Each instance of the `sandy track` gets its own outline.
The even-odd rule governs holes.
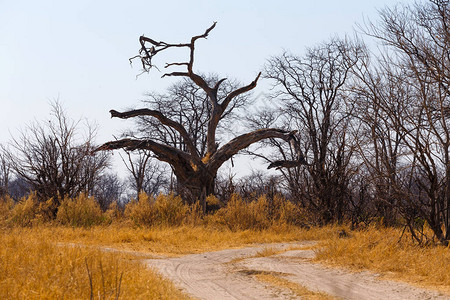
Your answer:
[[[147,260],[148,265],[156,269],[161,274],[171,280],[189,294],[197,298],[206,299],[293,299],[290,293],[283,294],[278,290],[272,289],[250,276],[246,276],[240,272],[230,271],[234,267],[228,263],[236,259],[250,256],[255,254],[264,248],[264,246],[239,249],[231,249],[213,252],[183,256],[178,258],[160,259],[153,259]],[[293,244],[277,244],[277,248],[285,248]]]
[[[313,291],[322,291],[346,299],[450,299],[450,297],[442,295],[437,292],[419,289],[403,283],[378,279],[376,274],[372,274],[368,272],[352,273],[337,269],[328,268],[319,264],[311,263],[310,259],[315,254],[310,250],[292,250],[268,257],[250,257],[266,247],[285,249],[289,247],[305,245],[284,243],[237,249],[231,249],[200,254],[188,255],[176,258],[154,259],[145,260],[147,264],[172,281],[190,295],[200,299],[293,299],[293,295],[288,291],[272,288],[257,280],[251,275],[262,271],[283,274],[284,278],[302,285]]]

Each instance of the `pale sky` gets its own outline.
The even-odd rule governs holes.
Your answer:
[[[169,80],[159,78],[163,74],[155,71],[136,78],[141,66],[136,62],[131,68],[127,59],[135,55],[139,49],[138,37],[143,34],[158,40],[176,43],[188,42],[191,36],[202,34],[215,20],[218,24],[206,40],[198,40],[194,70],[203,73],[216,73],[224,77],[235,78],[244,83],[251,82],[269,57],[280,54],[284,49],[301,56],[306,46],[313,46],[335,35],[352,35],[356,23],[362,23],[364,18],[377,19],[377,9],[393,5],[400,1],[378,0],[340,0],[307,1],[303,0],[269,1],[265,0],[215,1],[200,0],[124,1],[0,0],[0,143],[6,143],[17,130],[34,120],[46,120],[50,109],[49,102],[58,98],[72,119],[83,117],[99,125],[98,143],[107,141],[131,124],[119,119],[110,119],[108,111],[113,108],[119,110],[129,107],[137,107],[147,91],[161,91],[169,84]],[[162,53],[156,63],[160,66],[175,59]],[[255,90],[255,94],[264,93],[262,82]]]

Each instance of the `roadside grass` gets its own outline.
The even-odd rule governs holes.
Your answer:
[[[14,235],[27,235],[32,236],[39,235],[42,239],[56,243],[106,247],[122,250],[143,252],[145,253],[169,256],[220,250],[230,248],[238,248],[256,244],[286,242],[304,240],[323,239],[334,234],[337,230],[332,226],[307,230],[292,226],[279,226],[262,230],[249,230],[233,231],[227,228],[217,228],[205,226],[189,226],[185,225],[176,227],[136,227],[123,224],[105,226],[94,226],[89,228],[42,225],[29,228],[16,228],[5,230]]]
[[[266,273],[268,272],[263,272],[254,276],[259,280],[266,283],[276,288],[288,289],[292,293],[296,296],[300,297],[301,299],[310,300],[325,300],[340,299],[340,298],[321,292],[312,291],[301,285],[290,281],[276,274]]]
[[[438,245],[420,246],[414,243],[407,236],[399,240],[402,233],[401,229],[369,227],[363,230],[352,232],[350,237],[344,238],[335,237],[324,240],[317,245],[315,261],[334,266],[345,267],[355,271],[368,270],[382,274],[385,278],[409,282],[417,286],[436,289],[450,295],[450,248]]]
[[[257,258],[258,257],[268,257],[285,251],[287,250],[281,249],[277,249],[273,247],[264,247],[264,248],[256,253],[253,257]]]
[[[0,299],[160,299],[189,299],[173,286],[169,281],[162,278],[146,267],[131,255],[117,252],[107,252],[96,249],[84,247],[58,245],[49,238],[50,230],[42,232],[38,229],[19,229],[0,231]]]
[[[59,225],[39,225],[28,227],[0,228],[0,299],[92,299],[91,294],[96,299],[189,299],[168,282],[141,263],[142,253],[134,254],[130,251],[137,251],[149,254],[177,255],[246,246],[253,244],[310,239],[314,237],[324,237],[336,230],[331,227],[309,230],[300,229],[289,226],[271,228],[264,230],[253,230],[233,231],[227,228],[209,228],[205,226],[194,226],[138,228],[121,223],[116,225],[84,227],[71,227]],[[105,251],[106,248],[125,250],[129,252]]]
[[[38,202],[34,193],[16,203],[7,197],[0,201],[0,295],[9,298],[38,298],[53,292],[52,288],[42,290],[47,286],[64,286],[57,280],[46,282],[46,278],[65,278],[61,273],[67,262],[76,269],[75,275],[64,280],[74,285],[63,289],[59,294],[49,294],[50,298],[66,297],[67,291],[74,289],[84,297],[90,290],[89,275],[112,278],[108,282],[116,282],[118,274],[123,274],[121,295],[135,295],[125,289],[137,289],[141,283],[136,274],[148,274],[143,277],[148,282],[161,279],[150,271],[144,271],[135,259],[128,259],[133,251],[151,255],[173,256],[249,246],[257,244],[302,241],[320,241],[314,248],[317,254],[316,261],[336,266],[342,266],[355,270],[369,270],[380,273],[389,278],[410,282],[419,286],[437,289],[450,293],[450,248],[441,246],[417,246],[406,236],[399,242],[401,229],[392,228],[370,227],[363,230],[351,231],[348,226],[334,225],[307,228],[308,215],[295,205],[280,198],[269,201],[263,196],[253,200],[243,199],[238,195],[233,195],[228,204],[213,214],[202,217],[197,206],[187,206],[175,195],[141,196],[139,201],[131,201],[122,212],[116,205],[105,212],[100,210],[94,198],[82,195],[74,199],[64,199],[56,217],[52,219],[49,213],[54,204],[51,199],[45,202]],[[256,255],[265,256],[275,255],[278,251],[269,247]],[[103,288],[103,282],[101,290],[95,290],[97,297],[104,294],[103,289],[113,291],[113,287]],[[106,275],[106,270],[116,265],[119,271]],[[104,250],[108,248],[128,251],[129,254]],[[31,291],[28,295],[17,294],[23,290]],[[98,284],[94,284],[92,289],[98,289]],[[165,283],[169,290],[171,284]],[[150,286],[166,286],[159,284]]]

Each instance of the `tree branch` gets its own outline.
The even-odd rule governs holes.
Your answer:
[[[201,38],[205,38],[206,39],[210,31],[215,28],[217,22],[214,22],[205,32],[204,34],[197,36],[192,37],[191,40],[190,46],[189,46],[191,50],[190,55],[190,60],[188,66],[188,71],[190,74],[193,73],[192,69],[194,61],[194,45],[196,40]]]
[[[286,131],[278,129],[269,128],[267,129],[262,129],[258,130],[248,133],[244,134],[233,139],[219,149],[211,158],[208,164],[208,168],[211,170],[215,170],[219,168],[222,164],[236,154],[241,150],[247,147],[252,144],[267,138],[280,138],[284,140],[288,140],[290,136],[290,133]]]
[[[165,145],[155,142],[151,140],[144,140],[130,139],[128,138],[119,140],[108,142],[93,150],[94,153],[100,151],[122,149],[124,149],[128,151],[132,151],[138,149],[146,149],[152,151],[156,155],[157,159],[161,160],[173,165],[179,165],[181,161],[186,164],[190,164],[192,157],[188,154],[182,151],[170,146]]]
[[[221,104],[222,105],[220,105],[223,111],[225,111],[227,107],[233,98],[251,90],[256,87],[258,81],[261,75],[261,71],[257,76],[254,81],[253,81],[248,85],[235,90],[229,94]]]
[[[194,157],[199,159],[198,153],[196,148],[185,128],[181,124],[170,119],[166,117],[159,111],[147,109],[140,109],[124,112],[118,112],[114,110],[110,110],[111,118],[115,117],[123,119],[126,119],[138,116],[150,116],[154,117],[159,120],[162,124],[166,125],[176,130],[182,137],[188,148],[190,152]]]

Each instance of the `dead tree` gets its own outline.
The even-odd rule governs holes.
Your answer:
[[[167,170],[159,164],[152,161],[152,153],[147,150],[140,150],[133,153],[126,151],[127,159],[120,155],[123,162],[130,175],[128,180],[131,187],[135,192],[136,199],[139,199],[141,191],[150,194],[156,194],[163,188],[168,186],[168,177],[165,175]]]
[[[408,161],[410,178],[408,186],[409,196],[401,199],[409,199],[406,204],[409,211],[406,218],[412,234],[415,235],[413,225],[417,215],[428,223],[437,240],[444,244],[448,244],[450,240],[450,124],[449,120],[450,80],[450,2],[441,0],[433,0],[413,5],[399,5],[391,9],[387,8],[380,12],[381,20],[376,25],[369,23],[364,29],[365,33],[385,45],[395,59],[390,64],[398,68],[397,80],[403,84],[407,92],[402,103],[401,111],[383,103],[377,103],[394,122],[402,136],[402,142],[409,153],[402,160]]]
[[[71,120],[66,114],[59,103],[55,101],[52,105],[51,119],[47,122],[30,124],[18,137],[13,137],[5,154],[11,168],[17,177],[24,181],[37,195],[40,201],[45,201],[51,198],[59,205],[60,200],[65,197],[74,197],[83,192],[92,192],[97,178],[107,167],[109,163],[109,156],[105,153],[98,153],[92,155],[94,139],[96,131],[95,127],[88,124],[85,128],[86,134],[82,136],[79,122]],[[52,213],[56,214],[56,208]]]
[[[162,76],[189,78],[207,94],[211,107],[209,120],[206,125],[206,153],[202,155],[195,146],[195,142],[184,126],[175,120],[166,116],[163,111],[148,109],[140,109],[123,112],[111,110],[111,116],[123,119],[145,116],[152,117],[158,120],[161,124],[178,133],[186,146],[186,150],[181,150],[169,145],[150,139],[126,138],[106,143],[96,150],[102,150],[125,149],[130,151],[138,149],[146,149],[152,151],[157,159],[170,164],[180,186],[181,184],[189,193],[192,200],[200,199],[206,212],[206,196],[214,193],[214,186],[217,173],[222,164],[242,150],[252,144],[268,138],[275,138],[288,139],[289,133],[283,130],[271,128],[256,130],[236,137],[220,147],[217,142],[216,133],[219,122],[229,106],[234,102],[237,97],[254,89],[261,74],[259,73],[253,81],[249,84],[233,90],[226,95],[223,99],[219,99],[218,92],[226,78],[219,79],[213,84],[209,83],[200,75],[193,71],[195,46],[197,40],[206,38],[216,25],[214,22],[203,34],[192,37],[189,43],[174,44],[156,40],[143,36],[139,39],[141,47],[138,55],[129,60],[140,59],[144,72],[149,72],[154,66],[152,60],[156,55],[168,49],[177,48],[188,48],[190,53],[188,62],[176,62],[166,63],[165,68],[179,67],[186,70],[166,73]]]
[[[4,153],[1,153],[7,151],[0,147],[0,158],[0,197],[8,193],[9,179],[10,179],[11,171],[11,166]]]
[[[352,170],[353,145],[348,133],[348,128],[351,123],[350,112],[352,108],[346,101],[352,68],[358,64],[364,54],[360,45],[349,41],[336,38],[307,50],[306,54],[302,57],[287,53],[271,58],[266,65],[264,76],[273,81],[272,99],[282,101],[286,122],[290,128],[298,129],[300,135],[290,134],[289,138],[293,155],[276,145],[279,154],[283,159],[273,163],[268,167],[281,168],[281,172],[288,180],[290,187],[306,206],[315,214],[319,223],[324,224],[336,221],[342,222],[348,209],[349,186]],[[304,155],[300,150],[302,144],[306,150]],[[299,168],[300,164],[307,166]],[[308,157],[306,164],[305,155]]]

